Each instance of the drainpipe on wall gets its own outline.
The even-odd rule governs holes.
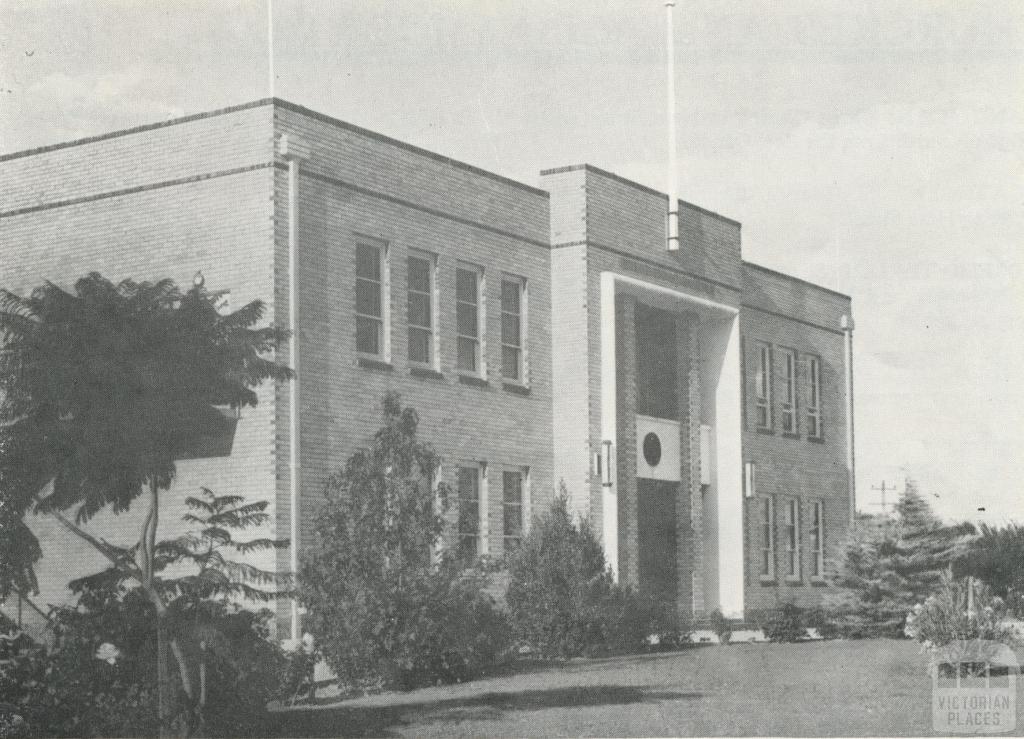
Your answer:
[[[841,318],[841,327],[844,333],[845,339],[846,420],[847,444],[847,460],[849,495],[849,519],[851,524],[855,522],[856,512],[854,434],[853,369],[852,365],[853,353],[853,339],[854,321],[852,317],[844,314]]]
[[[301,160],[308,158],[308,148],[298,139],[285,134],[280,137],[280,153],[288,162],[288,294],[289,316],[289,365],[294,374],[290,384],[289,411],[289,457],[290,569],[295,577],[299,567],[301,470],[299,413],[300,409],[300,350],[298,275],[299,177]],[[297,644],[302,635],[300,619],[302,614],[297,598],[291,601],[291,627],[290,638]]]

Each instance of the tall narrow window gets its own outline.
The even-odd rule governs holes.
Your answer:
[[[781,406],[781,424],[783,433],[796,434],[797,363],[796,352],[789,350],[783,350],[783,396]]]
[[[761,546],[761,564],[760,573],[763,578],[769,579],[775,577],[775,546],[774,523],[774,502],[772,497],[759,498],[760,516]]]
[[[384,324],[385,320],[384,303],[384,248],[360,242],[356,249],[356,347],[358,352],[384,357]]]
[[[501,295],[502,373],[504,379],[521,383],[525,381],[524,360],[524,327],[525,285],[523,279],[512,277],[505,277],[502,281]]]
[[[483,375],[481,344],[482,340],[482,324],[480,307],[482,274],[479,268],[468,266],[459,266],[457,270],[456,276],[457,370],[464,372]]]
[[[481,552],[481,517],[480,494],[480,473],[477,467],[459,467],[457,474],[458,519],[457,531],[458,537],[457,554],[460,560],[471,561]]]
[[[790,499],[786,501],[785,512],[786,560],[786,574],[788,578],[798,578],[800,574],[799,567],[799,503],[797,499]]]
[[[503,511],[504,533],[504,550],[506,554],[513,553],[519,549],[522,540],[524,528],[524,476],[522,471],[504,471],[503,476]]]
[[[408,355],[411,362],[433,366],[435,359],[434,277],[435,267],[434,257],[426,254],[413,254],[408,257]]]
[[[820,577],[824,576],[824,540],[823,531],[824,527],[823,514],[823,504],[819,501],[812,501],[811,506],[811,523],[809,533],[811,552],[811,577]]]
[[[820,438],[822,434],[821,419],[821,377],[820,358],[810,355],[807,359],[807,436],[813,438]]]
[[[771,397],[772,375],[771,367],[772,363],[771,348],[766,344],[757,343],[756,348],[756,368],[755,383],[756,405],[756,424],[759,429],[771,429]]]

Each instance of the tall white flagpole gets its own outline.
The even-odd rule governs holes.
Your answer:
[[[274,56],[273,17],[273,0],[267,0],[268,41],[268,69],[269,97],[273,98],[275,95],[275,79]]]
[[[677,161],[677,145],[675,111],[676,103],[675,82],[673,11],[675,0],[665,0],[666,16],[667,64],[667,105],[668,127],[668,197],[669,195],[667,234],[667,249],[672,252],[679,249]]]

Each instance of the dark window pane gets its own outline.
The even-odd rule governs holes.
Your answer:
[[[369,245],[359,244],[357,247],[357,255],[356,272],[357,276],[377,281],[379,282],[381,278],[380,249]]]
[[[502,374],[507,379],[520,380],[520,351],[514,347],[502,346]]]
[[[381,317],[381,289],[380,285],[366,280],[358,279],[356,282],[356,312],[359,314],[377,317]]]
[[[408,297],[408,321],[410,325],[427,328],[432,327],[432,322],[430,298],[428,295],[416,293],[410,293]]]
[[[426,260],[414,257],[408,258],[408,285],[410,290],[426,293],[431,292],[430,279],[431,267],[430,263]]]
[[[477,371],[477,361],[476,357],[477,349],[477,342],[473,339],[459,337],[457,344],[457,369],[473,372]]]
[[[431,348],[432,340],[431,333],[427,330],[409,327],[409,359],[414,362],[427,363],[431,363]]]
[[[503,313],[501,317],[502,321],[502,342],[509,345],[520,346],[520,319],[518,315]]]
[[[457,333],[464,336],[476,337],[478,334],[478,315],[476,306],[463,303],[457,303]]]
[[[477,289],[477,273],[473,271],[458,268],[457,272],[456,293],[456,297],[458,301],[470,302],[475,304],[478,300]]]
[[[380,340],[381,326],[380,322],[374,319],[357,316],[356,321],[356,337],[357,351],[372,354],[380,354]]]
[[[502,310],[518,314],[520,311],[520,303],[521,287],[520,283],[506,280],[502,284],[501,300]]]
[[[507,504],[521,505],[522,501],[522,474],[518,472],[503,472],[503,501]]]

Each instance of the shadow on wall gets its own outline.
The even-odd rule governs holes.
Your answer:
[[[595,685],[516,692],[493,692],[472,696],[378,706],[359,706],[295,710],[278,713],[268,721],[268,735],[324,737],[333,736],[384,736],[395,735],[388,730],[411,723],[424,724],[470,720],[500,720],[508,713],[567,707],[588,707],[606,705],[624,705],[686,699],[700,699],[704,694],[697,692],[687,693],[649,690],[643,687],[612,685]]]

